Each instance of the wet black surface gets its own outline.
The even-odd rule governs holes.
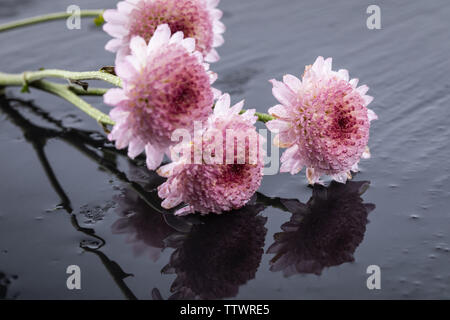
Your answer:
[[[37,299],[150,298],[190,297],[194,294],[204,298],[273,299],[344,298],[450,298],[450,211],[450,115],[449,4],[447,0],[421,1],[376,1],[382,12],[382,30],[367,30],[366,23],[368,1],[222,0],[223,22],[227,25],[226,44],[219,49],[222,59],[211,68],[220,74],[216,87],[233,94],[233,102],[245,98],[247,106],[263,112],[276,103],[267,80],[288,73],[298,74],[319,55],[333,56],[335,69],[344,68],[371,88],[369,92],[375,99],[371,106],[381,119],[373,123],[370,144],[373,159],[361,162],[362,172],[355,177],[356,184],[313,190],[307,186],[303,175],[292,176],[285,174],[265,177],[256,202],[238,214],[207,219],[175,219],[169,214],[161,214],[154,189],[162,180],[145,170],[140,162],[131,162],[104,141],[101,128],[69,104],[47,94],[35,91],[25,96],[16,89],[7,89],[7,98],[0,101],[0,298]],[[0,34],[0,71],[19,72],[43,67],[89,70],[113,64],[113,55],[102,50],[109,37],[84,19],[81,30],[66,30],[64,20]],[[0,22],[61,10],[74,2],[84,9],[113,7],[112,1],[0,1]],[[66,268],[73,264],[81,266],[83,289],[70,291],[66,286]],[[380,265],[382,290],[367,290],[368,265]],[[98,98],[88,98],[95,106],[108,111]],[[370,188],[360,195],[359,188],[370,181]],[[137,196],[137,191],[146,197],[145,201]],[[203,261],[197,255],[209,257]]]

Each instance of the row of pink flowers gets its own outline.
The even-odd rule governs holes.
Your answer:
[[[216,8],[220,0],[126,0],[118,3],[117,9],[104,11],[104,30],[114,38],[106,44],[106,49],[116,53],[116,73],[123,81],[123,88],[109,90],[104,97],[104,102],[114,107],[109,115],[116,123],[109,137],[119,149],[128,147],[128,154],[132,159],[145,151],[148,169],[153,170],[159,168],[158,173],[168,179],[159,188],[159,196],[164,199],[162,206],[169,209],[185,204],[177,213],[181,215],[197,212],[203,214],[223,212],[243,207],[259,187],[263,176],[263,162],[262,137],[257,135],[255,109],[241,113],[244,102],[231,106],[230,95],[221,93],[211,86],[218,76],[209,70],[208,62],[215,62],[220,58],[215,48],[222,44],[225,27],[220,21],[223,12]],[[274,141],[277,146],[288,149],[283,153],[281,172],[298,173],[304,166],[309,183],[322,183],[319,179],[322,175],[329,175],[335,180],[343,183],[357,170],[360,159],[369,157],[368,143],[370,122],[376,118],[375,113],[366,108],[373,98],[367,95],[368,86],[357,86],[358,79],[350,80],[347,70],[332,71],[330,59],[319,57],[313,65],[307,67],[301,80],[291,75],[284,76],[283,82],[272,80],[274,97],[281,103],[268,111],[275,119],[266,123],[269,130],[278,133]],[[180,128],[203,138],[199,149],[210,149],[217,144],[210,138],[215,134],[224,135],[230,129],[238,139],[255,135],[259,136],[257,159],[236,159],[236,163],[193,163],[182,158],[160,167],[165,154],[170,158],[170,151],[176,143],[172,141],[172,134]],[[185,142],[183,148],[188,148],[188,154],[195,156],[198,146],[193,141]],[[201,132],[194,132],[194,121],[205,123]],[[219,154],[227,154],[225,138]],[[248,139],[244,147],[247,155],[251,147]]]

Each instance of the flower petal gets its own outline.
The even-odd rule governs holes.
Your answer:
[[[365,104],[365,106],[369,105],[373,100],[374,98],[372,96],[366,95],[363,97]]]
[[[136,8],[135,4],[132,1],[128,0],[129,1],[120,1],[117,5],[118,11],[123,14],[128,15]]]
[[[145,41],[142,37],[138,36],[136,36],[131,39],[130,44],[130,48],[133,55],[135,56],[139,63],[142,69],[147,63],[147,45]]]
[[[109,105],[114,106],[121,104],[122,102],[127,100],[128,98],[125,94],[124,90],[119,88],[112,88],[107,91],[103,96],[104,103]]]
[[[144,151],[145,146],[145,142],[144,142],[139,138],[135,138],[130,141],[128,148],[128,158],[129,156],[132,160],[133,159]]]
[[[176,211],[175,214],[177,216],[185,216],[195,212],[192,206],[186,206]]]
[[[182,40],[181,44],[187,51],[191,53],[195,51],[196,42],[194,38],[187,38]]]
[[[289,74],[288,74],[283,77],[283,81],[293,92],[297,92],[301,90],[301,86],[302,86],[301,80],[294,76]]]
[[[158,26],[149,42],[148,47],[148,52],[155,50],[159,48],[164,44],[169,42],[171,34],[171,32],[168,24],[163,24]]]
[[[353,80],[352,78],[349,82],[351,86],[352,86],[355,90],[358,84],[359,80],[360,79],[355,78]]]
[[[117,75],[118,76],[123,80],[127,80],[131,79],[136,75],[136,71],[137,71],[134,66],[130,63],[128,59],[118,59],[120,58],[116,59],[115,67],[115,71]]]
[[[225,26],[221,21],[217,20],[215,20],[213,24],[213,32],[216,33],[224,33],[226,31],[226,27]]]
[[[224,39],[222,35],[220,34],[215,34],[214,36],[213,43],[213,47],[217,47],[223,45],[224,43]]]
[[[294,145],[286,150],[281,157],[281,161],[283,162],[288,160],[289,159],[293,157],[297,154],[298,150],[298,145]]]
[[[232,107],[230,109],[230,114],[234,114],[238,115],[242,109],[244,105],[245,101],[246,100],[243,100],[239,102]]]
[[[117,10],[113,9],[108,9],[104,11],[103,16],[104,20],[107,22],[115,24],[119,24],[124,25],[126,24],[128,20],[127,16],[121,13]]]
[[[338,74],[341,78],[342,79],[345,81],[349,81],[349,74],[348,70],[344,69],[341,69],[337,72]]]
[[[369,121],[378,120],[378,117],[374,111],[370,109],[367,109],[368,113],[368,117]]]
[[[277,81],[273,79],[269,81],[273,84],[273,87],[272,92],[275,98],[282,104],[286,106],[292,105],[293,100],[294,102],[296,98],[295,95],[291,89],[285,84],[283,82]]]
[[[120,38],[121,38],[127,35],[128,34],[128,30],[125,26],[121,25],[114,24],[110,23],[107,23],[103,25],[103,30],[107,33],[113,37]]]
[[[306,173],[307,178],[310,185],[318,184],[322,185],[324,184],[323,181],[320,180],[320,176],[322,176],[313,168],[308,167],[310,168],[307,168]]]
[[[289,118],[289,114],[288,110],[285,106],[281,105],[275,105],[275,106],[271,108],[268,110],[269,114],[273,116],[274,117],[284,119]]]
[[[181,41],[184,39],[184,35],[182,31],[179,31],[175,33],[171,36],[169,43],[171,44],[176,43],[180,43],[181,45]]]
[[[291,128],[291,124],[289,122],[277,119],[269,121],[266,124],[267,128],[271,131],[274,132],[278,131],[279,132],[285,131]]]
[[[182,202],[182,195],[177,195],[179,196],[170,196],[165,199],[161,204],[162,207],[166,209],[170,209],[174,207],[175,207]]]
[[[361,157],[364,159],[368,159],[371,158],[371,153],[369,147],[366,147],[364,152],[363,153]]]
[[[363,85],[359,87],[355,90],[362,96],[363,96],[368,92],[369,88],[367,85]]]
[[[220,59],[220,57],[218,53],[215,49],[211,49],[211,51],[206,55],[205,60],[207,62],[213,63],[219,61]]]
[[[172,175],[173,171],[173,169],[178,165],[176,162],[172,162],[168,164],[160,167],[157,171],[157,172],[159,176],[167,178]]]
[[[346,172],[341,172],[341,173],[333,175],[332,178],[337,182],[345,184],[347,181],[348,177],[348,173]]]
[[[226,93],[227,94],[223,94],[217,101],[214,108],[214,114],[217,115],[223,115],[228,113],[228,110],[230,106],[231,101],[230,95]]]
[[[146,163],[149,170],[154,170],[162,163],[164,155],[164,152],[148,143],[147,143],[145,147],[146,159]]]
[[[105,50],[112,52],[117,52],[122,45],[122,40],[120,39],[114,38],[110,40],[109,40],[107,44],[105,46]]]

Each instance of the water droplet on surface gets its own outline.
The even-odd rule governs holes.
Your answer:
[[[65,208],[61,205],[58,205],[53,208],[45,210],[45,212],[49,213],[64,209]]]
[[[95,240],[82,240],[80,243],[80,247],[85,248],[96,249],[100,246],[100,242]]]
[[[439,243],[435,246],[435,250],[438,251],[445,251],[446,247],[447,248],[445,243]]]

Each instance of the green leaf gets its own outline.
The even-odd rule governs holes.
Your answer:
[[[95,19],[94,17],[94,22],[97,27],[99,27],[103,25],[105,21],[102,14],[98,15]]]
[[[113,66],[105,66],[101,68],[100,71],[114,75],[116,75],[115,71],[115,67]]]
[[[29,87],[28,84],[24,84],[21,89],[21,93],[30,93]]]
[[[87,91],[89,87],[89,84],[88,83],[84,81],[78,80],[69,79],[69,81],[71,84],[75,84],[82,87],[85,91]]]

